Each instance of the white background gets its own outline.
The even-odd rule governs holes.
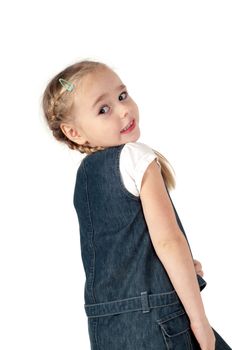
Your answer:
[[[77,151],[72,151],[54,139],[43,119],[41,105],[42,94],[49,80],[67,65],[86,58],[103,61],[115,70],[127,86],[129,92],[139,106],[141,136],[139,141],[144,142],[165,155],[175,169],[177,186],[171,195],[188,237],[195,258],[201,261],[208,286],[201,292],[209,321],[228,343],[232,345],[231,315],[232,311],[232,285],[231,280],[232,248],[232,206],[231,123],[232,63],[232,1],[223,1],[124,1],[29,1],[7,1],[0,9],[1,59],[1,224],[0,259],[0,349],[5,350],[11,349],[38,350],[90,349],[84,303],[84,285],[85,277],[81,259],[77,217],[72,202],[76,171],[81,158]]]

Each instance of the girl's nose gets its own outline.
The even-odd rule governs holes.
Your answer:
[[[128,116],[129,114],[128,108],[124,106],[122,106],[120,111],[119,112],[121,118],[124,118]]]

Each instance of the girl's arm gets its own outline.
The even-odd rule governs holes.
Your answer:
[[[147,168],[142,180],[140,193],[140,197],[145,217],[152,243],[157,254],[163,264],[178,295],[192,323],[199,323],[204,322],[206,316],[193,261],[186,239],[183,234],[178,225],[173,208],[167,193],[161,171],[154,159]]]

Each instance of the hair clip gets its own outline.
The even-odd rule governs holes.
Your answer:
[[[68,91],[71,92],[74,88],[74,84],[73,84],[70,82],[64,79],[60,78],[59,81],[64,88]]]

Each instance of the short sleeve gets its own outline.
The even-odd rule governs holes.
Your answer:
[[[128,190],[130,192],[137,196],[139,196],[141,188],[142,179],[145,172],[149,164],[155,159],[160,167],[157,155],[153,149],[149,146],[143,143],[139,142],[132,142],[125,144],[121,152],[120,159],[120,169],[123,181],[125,186]]]

